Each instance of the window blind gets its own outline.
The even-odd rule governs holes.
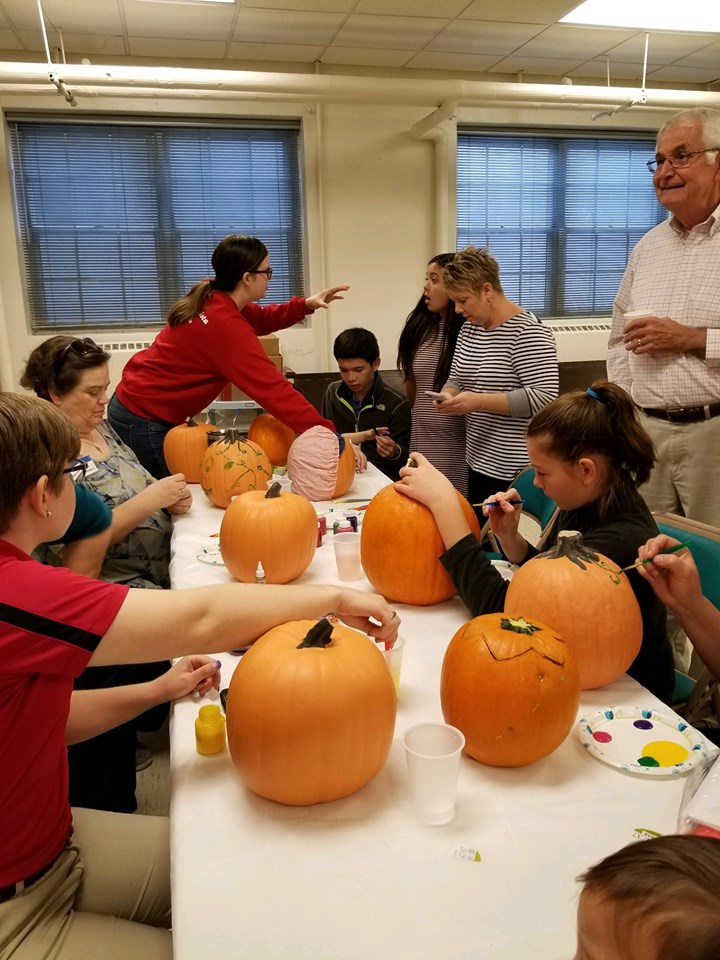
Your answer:
[[[614,139],[523,134],[494,134],[465,128],[458,133],[457,185],[457,225],[458,249],[470,244],[488,246],[500,264],[502,284],[508,297],[542,316],[608,316],[631,250],[643,234],[667,216],[657,200],[645,163],[654,153],[654,140],[631,138]]]
[[[210,255],[221,238],[234,232],[259,236],[269,249],[273,273],[267,300],[278,303],[303,293],[302,203],[299,156],[299,125],[290,123],[221,126],[88,121],[65,122],[9,116],[16,207],[33,332],[43,332],[72,327],[132,327],[162,324],[169,306],[199,280],[212,274]]]

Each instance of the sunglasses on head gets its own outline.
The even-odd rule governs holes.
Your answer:
[[[71,341],[58,352],[53,363],[53,368],[55,372],[59,371],[70,353],[74,354],[75,356],[82,357],[89,354],[101,352],[101,348],[90,338],[82,338]]]

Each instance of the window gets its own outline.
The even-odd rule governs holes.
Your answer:
[[[221,238],[233,232],[259,236],[269,249],[273,272],[268,298],[279,303],[303,291],[302,212],[298,149],[298,124],[180,125],[91,121],[69,122],[9,117],[17,214],[33,332],[60,331],[66,328],[99,327],[133,327],[162,324],[169,306],[199,280],[212,274],[210,255]]]
[[[645,232],[668,216],[658,202],[645,163],[654,153],[654,140],[633,138],[605,139],[577,136],[503,135],[467,130],[458,133],[457,190],[458,249],[470,244],[488,246],[500,264],[502,284],[508,297],[543,317],[609,315],[630,252]]]

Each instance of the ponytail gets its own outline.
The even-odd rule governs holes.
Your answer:
[[[563,394],[532,417],[527,427],[527,436],[539,439],[549,454],[566,463],[575,463],[584,456],[597,455],[606,462],[608,469],[608,484],[599,501],[600,517],[604,520],[641,485],[649,479],[656,457],[652,441],[638,419],[636,406],[626,391],[617,385],[603,380],[594,382],[589,390],[577,390]]]

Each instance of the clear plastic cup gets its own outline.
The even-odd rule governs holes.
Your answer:
[[[412,805],[418,818],[424,823],[430,825],[444,825],[454,818],[461,753],[466,739],[460,730],[447,724],[436,722],[427,722],[414,725],[405,732],[403,739],[406,755]]]
[[[343,581],[356,581],[361,579],[363,575],[360,557],[360,533],[354,532],[336,533],[333,537],[333,544],[339,579]]]
[[[400,675],[405,641],[402,637],[398,636],[393,647],[388,650],[382,650],[396,690],[396,694],[399,694]]]

